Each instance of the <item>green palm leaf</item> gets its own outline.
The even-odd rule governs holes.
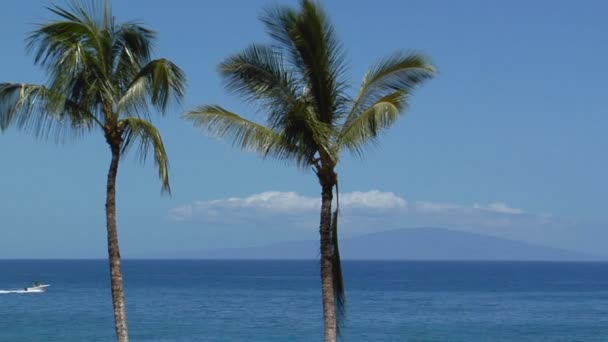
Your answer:
[[[56,70],[61,61],[65,59],[65,55],[77,45],[84,48],[84,53],[96,53],[98,58],[91,58],[88,63],[95,63],[98,70],[106,70],[107,54],[108,42],[104,40],[104,36],[101,32],[101,28],[98,21],[94,19],[95,12],[99,12],[99,8],[96,8],[95,2],[89,2],[90,9],[85,8],[82,4],[74,1],[70,3],[69,8],[63,8],[56,5],[48,8],[61,19],[47,24],[41,25],[28,37],[28,50],[33,51],[35,58],[35,62],[54,70]]]
[[[305,106],[297,93],[297,84],[291,73],[285,69],[283,60],[280,53],[270,46],[253,44],[240,53],[229,58],[221,64],[219,68],[227,89],[238,95],[242,96],[244,100],[258,106],[269,114],[267,120],[270,127],[276,130],[281,130],[285,124],[283,120],[285,112],[295,111]]]
[[[246,96],[246,100],[254,102],[260,100],[274,100],[275,97],[284,98],[287,102],[294,101],[297,96],[293,88],[294,80],[290,73],[285,69],[282,57],[280,53],[270,46],[256,44],[252,44],[242,52],[226,59],[219,67],[220,73],[224,77],[226,88],[237,94]]]
[[[228,138],[232,140],[233,144],[241,149],[255,151],[265,156],[269,154],[280,156],[281,155],[289,156],[288,150],[282,143],[282,137],[271,129],[244,118],[219,106],[202,106],[186,113],[185,118],[214,136],[222,138]]]
[[[119,123],[119,127],[123,132],[123,137],[124,141],[122,147],[122,153],[125,153],[136,145],[140,162],[145,163],[147,157],[152,150],[154,161],[157,168],[159,177],[162,183],[162,191],[170,194],[169,171],[169,161],[160,132],[149,122],[140,118],[129,117],[124,119]]]
[[[20,129],[32,132],[36,137],[44,138],[54,135],[58,141],[68,137],[79,136],[91,128],[96,121],[92,115],[64,96],[50,90],[44,86],[27,84],[11,83],[0,83],[0,131],[13,125]]]
[[[146,114],[146,109],[151,105],[156,107],[163,113],[165,113],[169,104],[173,100],[179,103],[184,96],[186,83],[185,76],[179,67],[167,59],[158,59],[151,62],[144,66],[135,77],[122,96],[118,101],[117,110],[119,114],[123,114],[133,111]]]
[[[378,63],[371,67],[365,76],[357,97],[345,122],[346,126],[359,115],[368,110],[378,102],[382,98],[398,92],[404,92],[408,93],[419,85],[425,80],[431,78],[435,73],[435,68],[424,55],[409,53],[397,52],[379,61]]]
[[[400,115],[407,107],[407,97],[408,93],[404,90],[400,90],[385,96],[381,98],[369,108],[343,125],[338,142],[339,148],[346,148],[356,154],[361,156],[363,153],[363,147],[368,143],[373,143],[381,131],[392,126],[394,122],[398,119]]]
[[[134,22],[127,22],[115,27],[114,32],[113,56],[115,57],[114,66],[116,68],[122,65],[126,67],[132,67],[134,66],[141,67],[150,61],[152,48],[152,44],[156,38],[155,32],[142,26],[138,23]]]
[[[142,67],[150,62],[151,56],[152,44],[156,37],[156,33],[134,22],[129,22],[117,26],[114,30],[114,39],[112,48],[113,58],[113,79],[120,87],[120,93],[123,94],[130,85],[127,81],[135,78],[138,72]]]
[[[44,87],[25,84],[0,83],[0,129],[3,130],[9,127],[14,122],[16,118],[21,122],[20,125],[32,120],[30,118],[36,106],[35,104],[40,104],[43,108],[49,102],[46,96],[46,90]]]

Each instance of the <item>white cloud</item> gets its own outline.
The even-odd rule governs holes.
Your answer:
[[[526,213],[521,209],[513,208],[502,202],[495,202],[484,206],[478,203],[474,203],[472,206],[450,203],[443,203],[427,201],[415,201],[415,212],[422,214],[448,214],[461,213],[474,214],[473,211],[479,211],[491,213],[513,215],[522,214]]]
[[[243,197],[236,197],[206,201],[199,201],[171,209],[168,216],[176,221],[209,220],[216,221],[225,218],[231,221],[245,217],[250,218],[255,216],[298,215],[320,211],[320,197],[313,197],[303,196],[293,192],[270,191]],[[407,206],[407,201],[391,192],[374,191],[344,193],[340,195],[340,207],[345,210],[361,210],[366,211],[389,210],[405,210]]]
[[[342,194],[340,197],[340,203],[341,207],[349,209],[355,209],[359,208],[364,209],[407,209],[407,201],[391,192],[383,192],[376,190],[372,191],[364,192],[354,192]]]
[[[504,203],[500,202],[494,202],[496,203],[491,203],[487,206],[483,206],[477,203],[474,204],[473,207],[475,209],[505,214],[522,214],[525,212],[521,209],[519,209],[510,207]]]
[[[424,201],[415,201],[412,211],[408,211],[408,201],[394,193],[374,190],[365,192],[358,191],[340,194],[340,205],[344,212],[353,214],[359,217],[368,215],[372,220],[381,220],[378,211],[393,217],[398,216],[418,219],[422,223],[425,217],[434,217],[432,222],[436,222],[438,215],[447,218],[452,218],[458,222],[472,222],[491,219],[496,220],[526,213],[522,209],[514,208],[502,202],[496,202],[485,205],[477,203],[470,205]],[[170,218],[176,221],[208,221],[230,223],[273,217],[278,215],[296,217],[318,213],[320,207],[320,197],[304,196],[294,192],[269,191],[242,197],[235,197],[205,201],[198,201],[171,209],[169,213]]]
[[[447,203],[439,203],[427,201],[417,201],[415,204],[415,210],[420,213],[437,213],[447,211],[451,211],[464,208],[463,206],[455,204]]]
[[[175,208],[169,210],[169,216],[176,221],[186,221],[192,218],[193,216],[193,210],[192,205],[186,205]]]
[[[278,212],[282,212],[303,211],[317,208],[319,202],[317,199],[299,195],[294,192],[286,192],[270,191],[256,194],[243,198],[230,198],[223,200],[218,200],[207,202],[209,205],[220,207],[224,206],[236,208],[248,208],[271,211]],[[204,205],[206,202],[200,202]]]

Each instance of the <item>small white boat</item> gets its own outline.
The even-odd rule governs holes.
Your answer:
[[[46,292],[48,287],[51,285],[49,284],[34,283],[32,286],[24,288],[24,291],[29,292]]]

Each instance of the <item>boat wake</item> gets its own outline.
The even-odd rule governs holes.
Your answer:
[[[25,293],[41,293],[45,291],[32,290],[34,291],[16,290],[0,290],[0,294],[8,294]]]
[[[41,293],[46,292],[43,290],[33,289],[31,290],[0,290],[0,294],[26,294]]]
[[[50,285],[48,284],[44,284],[39,282],[35,282],[32,286],[14,290],[0,290],[0,294],[20,294],[39,293],[45,293]]]

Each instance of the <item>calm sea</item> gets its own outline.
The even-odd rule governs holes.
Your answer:
[[[348,318],[342,332],[345,341],[608,341],[608,263],[452,262],[376,262],[346,261],[345,267],[348,295]],[[126,260],[124,264],[129,325],[132,341],[322,341],[320,290],[317,261],[146,261]],[[78,261],[0,261],[0,341],[14,342],[25,341],[111,341],[114,337],[107,264],[99,259]],[[35,280],[41,280],[52,284],[49,292],[41,294],[17,294],[4,291],[23,287]]]

